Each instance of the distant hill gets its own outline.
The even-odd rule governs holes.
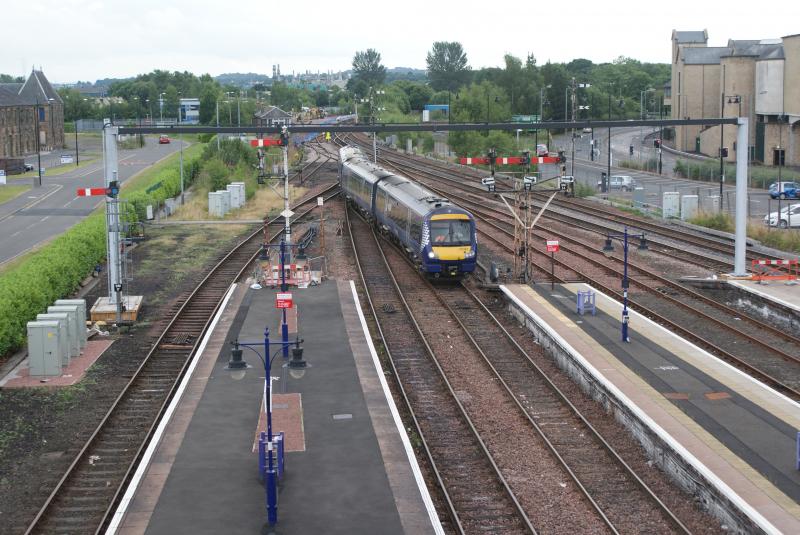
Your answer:
[[[257,83],[264,83],[270,81],[271,77],[267,75],[254,73],[225,73],[214,77],[214,78],[219,84],[224,85],[228,84],[241,87],[250,87]]]
[[[397,80],[422,81],[427,80],[427,75],[426,70],[422,69],[409,68],[405,67],[397,67],[393,68],[387,69],[386,82],[387,84]]]

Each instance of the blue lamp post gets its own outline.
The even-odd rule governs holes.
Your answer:
[[[610,255],[614,251],[613,240],[615,239],[620,240],[623,244],[623,263],[624,263],[622,284],[623,296],[623,308],[622,315],[621,336],[622,342],[630,342],[628,331],[629,318],[627,305],[628,301],[628,289],[629,285],[628,274],[628,240],[629,236],[639,240],[638,250],[647,250],[648,246],[644,232],[637,234],[630,234],[626,225],[622,234],[616,233],[608,233],[603,250],[604,254]]]
[[[307,365],[302,357],[303,349],[299,344],[303,341],[299,338],[292,342],[269,342],[269,328],[265,328],[263,342],[240,342],[235,339],[231,353],[231,358],[226,369],[231,370],[231,375],[234,380],[241,380],[250,366],[243,360],[241,347],[245,347],[257,354],[264,364],[265,378],[264,393],[267,419],[266,440],[266,451],[259,451],[259,472],[265,476],[267,519],[270,526],[274,526],[277,522],[277,483],[278,473],[276,469],[276,460],[273,454],[275,444],[272,426],[272,409],[271,368],[272,362],[280,349],[270,356],[270,345],[278,345],[288,352],[288,346],[292,344],[296,346],[292,349],[293,357],[288,366],[293,377],[297,378],[301,377]],[[263,346],[264,355],[254,348]],[[278,459],[278,464],[282,463],[282,459]]]

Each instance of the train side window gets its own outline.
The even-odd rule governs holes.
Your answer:
[[[417,214],[411,214],[410,221],[410,234],[412,239],[416,242],[421,244],[422,221]]]
[[[376,203],[377,211],[384,213],[386,210],[386,200],[385,193],[379,189],[376,195]]]

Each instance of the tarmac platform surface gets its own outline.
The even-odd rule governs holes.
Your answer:
[[[679,456],[730,504],[764,532],[800,533],[800,474],[795,466],[797,455],[797,433],[800,428],[800,405],[631,310],[630,343],[621,342],[621,304],[595,290],[597,314],[578,315],[576,309],[577,291],[591,289],[586,284],[563,284],[551,291],[549,287],[517,285],[501,287],[518,315],[522,314],[534,331],[542,332],[569,355],[571,362],[592,377],[591,383],[598,385]]]
[[[437,517],[404,430],[380,369],[351,282],[327,281],[319,286],[292,291],[298,311],[299,333],[309,367],[302,379],[289,378],[279,347],[272,363],[273,391],[273,430],[287,432],[286,469],[280,484],[277,525],[267,532],[303,534],[316,533],[356,533],[409,534],[442,532]],[[244,358],[251,366],[243,380],[234,381],[225,367],[230,359],[230,342],[235,339],[263,344],[265,326],[270,327],[270,342],[280,341],[279,311],[275,309],[275,290],[254,290],[240,283],[232,294],[198,360],[188,384],[147,465],[140,468],[142,477],[126,495],[113,523],[116,534],[167,534],[178,533],[209,534],[261,533],[266,523],[266,494],[259,477],[253,444],[263,412],[264,366],[254,352],[245,349]]]
[[[734,287],[757,295],[769,301],[775,302],[797,313],[800,313],[800,284],[786,284],[787,281],[777,280],[771,281],[767,284],[760,284],[756,281],[744,280],[729,280],[728,283]]]

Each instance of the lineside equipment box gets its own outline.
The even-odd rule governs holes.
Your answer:
[[[60,353],[59,322],[55,321],[37,321],[27,323],[29,366],[31,376],[60,376],[62,372],[62,357]]]

